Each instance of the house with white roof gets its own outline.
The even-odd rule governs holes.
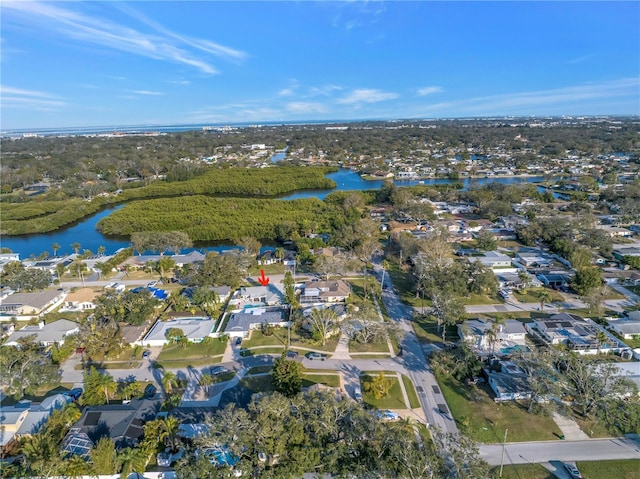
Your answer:
[[[38,325],[26,326],[21,329],[14,331],[7,339],[3,346],[17,346],[19,339],[31,336],[35,336],[35,341],[45,346],[49,346],[55,344],[60,344],[64,342],[65,338],[79,332],[79,324],[66,319],[62,319],[46,324],[42,320]]]
[[[634,315],[629,314],[628,318],[616,319],[609,318],[608,323],[608,328],[613,331],[624,339],[633,339],[640,336],[640,311],[630,312],[631,313],[638,313]]]
[[[490,353],[507,354],[513,351],[526,349],[526,330],[522,322],[516,320],[510,319],[505,320],[503,325],[490,320],[475,319],[465,321],[458,325],[458,334],[472,349],[480,353]],[[494,327],[496,328],[495,338],[492,338],[491,331]]]
[[[251,304],[269,306],[283,303],[284,299],[284,294],[279,285],[270,283],[265,286],[255,286],[243,287],[235,292],[230,301],[230,305]]]
[[[473,259],[491,268],[504,268],[512,266],[512,258],[502,253],[495,251],[487,251],[484,256],[478,257],[474,257]]]
[[[210,336],[216,326],[216,321],[207,317],[206,318],[198,317],[190,317],[165,321],[157,321],[143,339],[137,344],[153,346],[161,346],[170,343],[166,336],[169,329],[176,328],[181,330],[188,341],[196,343],[201,342],[206,338]]]

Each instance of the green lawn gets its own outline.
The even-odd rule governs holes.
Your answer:
[[[73,387],[74,383],[61,382],[58,386],[52,388],[44,385],[37,390],[34,395],[26,395],[21,399],[26,399],[30,400],[34,402],[41,402],[47,397],[55,394],[69,392]],[[0,404],[5,407],[15,405],[18,401],[11,396],[4,396]]]
[[[222,356],[217,356],[215,357],[193,358],[170,360],[155,361],[156,367],[164,369],[175,369],[194,368],[212,365],[220,363],[222,360]]]
[[[242,345],[243,349],[250,349],[259,346],[276,346],[285,348],[288,341],[287,337],[288,333],[287,328],[275,328],[274,333],[270,336],[265,336],[260,330],[253,330],[249,339],[243,340]],[[319,343],[316,343],[304,337],[293,328],[291,328],[290,337],[291,350],[297,347],[301,347],[329,352],[334,352],[339,338],[335,337],[326,340],[326,344],[324,346]],[[254,354],[260,354],[260,350],[256,350]]]
[[[401,300],[416,307],[421,307],[424,303],[426,308],[429,306],[429,302],[415,297],[415,292],[412,291],[413,287],[413,279],[411,274],[400,270],[396,267],[388,269],[387,271],[391,278]]]
[[[562,433],[550,417],[529,414],[524,407],[515,402],[496,403],[490,395],[488,387],[484,389],[480,387],[468,387],[452,378],[438,378],[438,382],[453,416],[458,424],[469,437],[484,443],[499,443],[503,441],[505,429],[508,429],[507,442],[515,442],[552,440],[557,440]]]
[[[285,269],[283,263],[275,263],[277,264],[265,265],[251,266],[248,270],[249,276],[256,280],[256,284],[258,284],[257,279],[260,275],[260,270],[263,270],[266,276],[273,275],[281,275],[285,273]]]
[[[442,338],[441,333],[438,332],[438,328],[436,320],[429,316],[416,315],[412,321],[413,328],[421,343],[425,343],[442,342]],[[445,339],[450,340],[457,338],[457,326],[448,326]]]
[[[561,301],[565,301],[561,294],[554,290],[542,288],[528,288],[525,293],[515,290],[513,292],[513,296],[518,300],[525,303],[539,303],[540,299],[539,295],[542,290],[546,291],[550,293],[551,299],[552,302]]]
[[[275,390],[275,389],[272,383],[272,379],[270,375],[264,376],[253,376],[245,377],[239,381],[239,385],[248,389],[255,393],[260,392],[270,392]]]
[[[557,477],[542,466],[538,464],[520,464],[518,465],[508,465],[503,467],[502,479],[554,479]],[[497,479],[499,478],[500,467],[493,467],[490,471],[490,478]]]
[[[465,305],[481,305],[498,304],[503,302],[497,295],[477,294],[470,294],[469,297],[460,296],[460,301]]]
[[[573,419],[577,422],[579,426],[585,433],[591,437],[596,438],[610,437],[613,435],[609,432],[604,424],[596,418],[584,418],[580,415],[576,413],[572,414]]]
[[[379,352],[390,353],[389,348],[387,342],[369,343],[362,343],[355,341],[349,341],[349,351],[352,353],[360,353]]]
[[[340,377],[336,374],[307,374],[303,376],[302,388],[308,387],[314,384],[323,384],[330,387],[338,388],[340,385]]]
[[[210,357],[224,354],[226,347],[226,342],[215,339],[200,343],[190,343],[185,347],[178,345],[169,345],[164,347],[158,358],[158,362],[170,360],[201,359],[210,358]]]
[[[272,368],[271,366],[254,366],[247,371],[246,375],[252,375],[271,372]]]
[[[398,378],[394,376],[388,376],[387,379],[392,383],[388,395],[380,399],[373,398],[373,395],[365,391],[363,386],[363,402],[368,406],[372,408],[384,410],[385,409],[407,409],[402,393]],[[363,374],[374,376],[378,374],[378,371],[369,371]],[[364,375],[360,380],[364,379]]]
[[[605,461],[579,462],[576,464],[584,479],[607,479],[611,478],[620,479],[640,479],[640,460],[617,460],[613,461]]]
[[[406,375],[402,375],[402,380],[410,403],[410,407],[413,409],[421,407],[415,388],[410,378]]]
[[[94,366],[98,369],[136,369],[142,364],[138,361],[110,361],[103,363],[94,363],[76,364],[74,367],[75,370],[79,370],[88,369],[92,366]]]

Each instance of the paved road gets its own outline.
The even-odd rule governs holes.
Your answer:
[[[384,277],[382,298],[388,313],[392,320],[396,321],[405,334],[401,342],[402,352],[401,363],[416,388],[421,405],[429,424],[439,426],[443,431],[457,433],[458,429],[433,373],[428,364],[421,346],[411,324],[410,318],[412,318],[413,310],[400,301],[393,286],[391,278],[386,274],[382,274],[382,268],[374,264],[374,269],[380,278]]]
[[[552,461],[591,461],[625,459],[640,459],[640,443],[639,439],[623,438],[611,438],[607,439],[593,439],[581,441],[558,441],[507,443],[505,447],[504,465],[513,464],[540,463]],[[494,445],[480,445],[480,455],[491,465],[500,465],[502,454],[502,444]]]

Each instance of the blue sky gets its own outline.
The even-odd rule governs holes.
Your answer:
[[[1,4],[1,129],[115,125],[289,121],[542,115],[640,114],[640,2],[234,2],[32,2],[3,0]]]

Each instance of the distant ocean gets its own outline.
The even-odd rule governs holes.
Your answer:
[[[208,129],[214,130],[229,127],[239,128],[262,127],[288,125],[305,125],[340,124],[355,123],[365,121],[380,121],[378,120],[318,120],[316,121],[296,121],[262,122],[258,123],[252,122],[219,124],[203,123],[166,125],[168,124],[118,126],[118,125],[106,126],[84,127],[49,128],[20,129],[6,130],[0,132],[0,137],[45,136],[68,136],[91,135],[123,133],[126,134],[140,134],[156,132],[163,133],[179,132]]]

